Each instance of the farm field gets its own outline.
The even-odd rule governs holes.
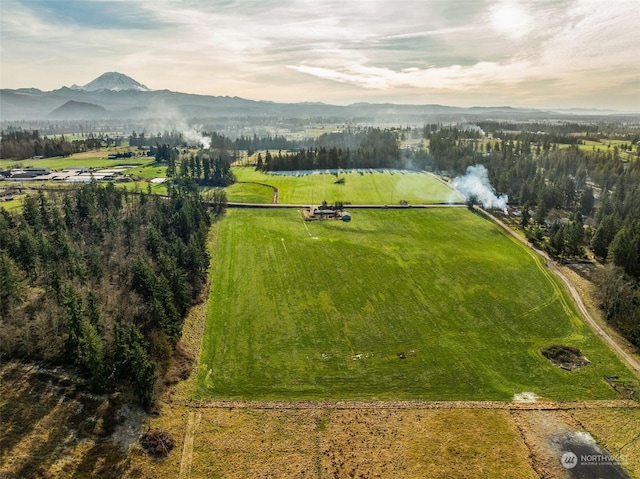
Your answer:
[[[331,204],[337,201],[354,204],[397,204],[402,200],[412,203],[436,203],[452,201],[464,201],[462,197],[453,192],[450,188],[428,173],[412,172],[408,173],[394,172],[352,173],[341,173],[337,176],[330,174],[311,174],[304,176],[287,176],[263,173],[249,167],[238,167],[233,169],[238,181],[243,183],[232,185],[227,192],[229,201],[243,201],[245,189],[252,183],[263,185],[257,198],[263,203],[271,203],[273,191],[268,186],[278,188],[278,203],[288,204],[319,204],[324,200]],[[335,183],[340,178],[344,178],[344,184]]]
[[[304,223],[296,210],[230,210],[224,221],[213,259],[214,269],[206,328],[200,360],[196,398],[278,399],[354,399],[509,400],[518,392],[530,391],[542,397],[560,401],[583,399],[612,399],[618,396],[604,380],[605,375],[631,379],[631,374],[580,318],[558,280],[544,267],[543,260],[506,235],[491,222],[465,209],[357,211],[351,224],[334,221]],[[579,347],[592,364],[571,372],[556,367],[540,354],[540,349],[555,343]]]
[[[139,157],[112,159],[106,159],[107,153],[97,152],[93,151],[65,157],[59,157],[43,159],[11,160],[0,160],[0,168],[27,167],[34,167],[49,168],[55,170],[74,167],[99,168],[108,168],[123,165],[130,165],[141,166],[153,164],[155,160],[151,160],[147,157]]]

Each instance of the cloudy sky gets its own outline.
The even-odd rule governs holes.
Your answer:
[[[5,88],[34,87],[46,90],[86,83],[108,70],[127,74],[150,88],[288,102],[315,101],[338,104],[358,102],[435,103],[460,106],[497,105],[545,107],[593,107],[640,111],[640,0],[212,0],[2,0],[0,7],[0,87]]]

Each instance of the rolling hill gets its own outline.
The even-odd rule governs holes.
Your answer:
[[[160,113],[191,118],[261,117],[316,118],[338,119],[343,121],[352,119],[374,121],[384,118],[391,122],[415,122],[475,120],[480,119],[519,120],[540,120],[544,119],[575,120],[583,116],[592,120],[597,117],[609,118],[618,117],[638,119],[640,113],[616,112],[551,111],[507,106],[462,108],[436,104],[419,105],[359,103],[343,106],[320,103],[283,103],[251,100],[238,97],[201,95],[162,90],[152,90],[128,76],[117,72],[107,72],[83,86],[74,85],[46,92],[35,88],[0,89],[0,121],[48,119],[54,111],[71,101],[103,107],[104,111],[95,109],[68,107],[65,119],[132,118],[153,118]]]

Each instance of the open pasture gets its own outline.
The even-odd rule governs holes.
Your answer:
[[[96,168],[109,168],[122,165],[127,165],[142,166],[152,164],[154,162],[147,157],[108,159],[106,158],[107,154],[98,153],[94,151],[89,155],[84,153],[67,157],[59,157],[40,159],[10,160],[0,160],[0,168],[28,167],[49,168],[55,170],[77,167]]]
[[[455,193],[431,174],[422,172],[401,172],[392,170],[384,172],[358,173],[354,172],[334,174],[310,174],[298,176],[292,176],[263,173],[248,167],[233,169],[239,182],[246,182],[234,185],[228,192],[228,201],[242,201],[242,194],[247,183],[267,185],[278,188],[278,203],[301,204],[319,204],[324,200],[331,204],[338,200],[348,204],[398,204],[402,200],[412,203],[438,203],[452,201],[463,201],[463,198]],[[262,202],[270,203],[271,199],[267,190],[263,188]],[[339,179],[344,179],[344,183],[337,183]]]
[[[296,210],[230,210],[223,223],[213,259],[214,269],[206,328],[198,374],[198,397],[206,398],[281,399],[358,399],[510,400],[516,392],[528,391],[553,400],[613,398],[617,395],[604,380],[604,376],[630,377],[630,373],[579,317],[561,284],[545,267],[542,260],[483,217],[463,209],[357,211],[351,223],[335,221],[304,222]],[[561,370],[540,354],[540,349],[553,343],[579,347],[592,364],[574,371]]]

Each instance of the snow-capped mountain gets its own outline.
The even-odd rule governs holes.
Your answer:
[[[115,72],[106,72],[84,86],[73,85],[71,89],[87,91],[96,91],[100,90],[121,91],[127,90],[146,91],[151,91],[149,88],[130,77],[121,73]]]

